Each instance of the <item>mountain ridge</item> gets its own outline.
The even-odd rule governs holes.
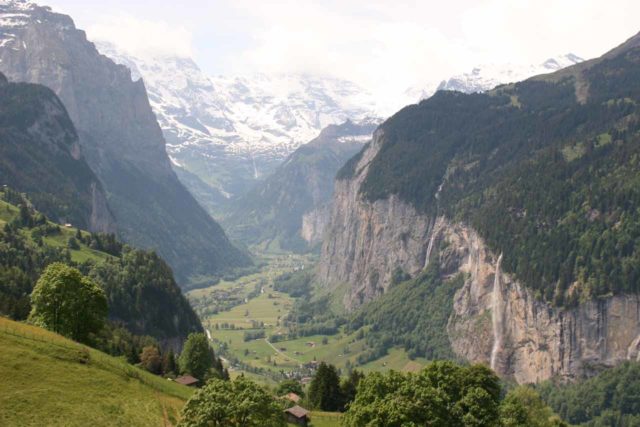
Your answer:
[[[298,251],[305,251],[318,244],[322,235],[326,214],[333,190],[333,179],[338,169],[370,139],[373,131],[377,125],[377,121],[365,121],[358,123],[348,121],[338,125],[331,125],[323,129],[317,137],[297,149],[269,176],[246,194],[233,201],[223,222],[229,231],[239,239],[249,243],[262,243],[282,249]]]
[[[327,125],[341,123],[348,119],[360,121],[375,114],[373,102],[363,89],[350,82],[331,78],[322,78],[304,74],[274,75],[257,74],[230,77],[206,75],[191,58],[174,56],[152,57],[145,58],[132,55],[107,42],[100,42],[97,46],[101,52],[134,70],[135,78],[142,78],[148,88],[152,105],[168,142],[167,150],[175,168],[196,175],[211,188],[211,197],[204,204],[216,204],[241,195],[274,170],[284,159],[301,145],[313,139]]]
[[[164,138],[149,103],[144,83],[140,80],[132,81],[130,71],[98,52],[82,30],[78,30],[70,17],[33,4],[10,1],[0,6],[0,69],[13,80],[39,83],[49,87],[61,98],[78,132],[82,153],[106,190],[109,205],[116,218],[119,235],[126,241],[141,247],[155,249],[169,262],[182,283],[214,277],[225,270],[250,264],[249,257],[230,243],[220,226],[204,211],[176,177],[166,152]]]

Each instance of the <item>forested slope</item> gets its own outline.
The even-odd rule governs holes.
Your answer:
[[[10,189],[4,189],[0,194],[0,297],[0,313],[17,320],[27,319],[30,309],[29,294],[43,269],[50,263],[58,261],[74,266],[93,279],[106,291],[109,304],[109,317],[114,327],[120,325],[135,335],[149,335],[167,344],[179,347],[190,332],[203,331],[199,320],[173,278],[171,270],[163,260],[154,253],[133,249],[117,241],[113,235],[86,232],[52,223],[42,214],[29,207],[29,202],[20,194]]]

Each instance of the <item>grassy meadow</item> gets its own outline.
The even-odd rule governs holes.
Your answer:
[[[45,426],[171,426],[177,424],[180,410],[193,390],[136,368],[125,362],[79,344],[40,328],[0,318],[0,426]]]

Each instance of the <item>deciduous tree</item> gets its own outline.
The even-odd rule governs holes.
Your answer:
[[[97,332],[103,327],[108,311],[107,299],[104,291],[97,285],[89,279],[85,277],[76,269],[61,263],[53,263],[46,268],[38,280],[31,296],[32,308],[30,319],[36,324],[80,342],[88,342],[91,333]]]
[[[282,409],[274,398],[267,390],[242,375],[233,381],[226,381],[218,379],[212,379],[192,396],[185,405],[182,411],[182,416],[179,426],[184,427],[270,427],[276,427],[285,426]]]

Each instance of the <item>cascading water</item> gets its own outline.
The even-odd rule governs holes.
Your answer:
[[[431,229],[429,242],[427,248],[425,260],[423,269],[428,267],[431,255],[432,254],[436,239],[440,233],[444,225],[445,221],[443,217],[438,217],[435,221]]]
[[[503,333],[504,313],[504,309],[502,297],[502,292],[500,278],[500,269],[502,258],[502,253],[498,259],[496,265],[492,299],[492,321],[494,340],[491,355],[490,367],[495,371],[497,366],[498,358],[503,346]]]

